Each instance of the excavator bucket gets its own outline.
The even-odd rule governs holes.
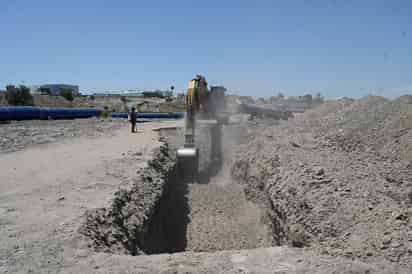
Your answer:
[[[197,148],[195,147],[182,147],[177,150],[177,165],[178,171],[182,178],[185,179],[194,179],[196,178],[198,173],[199,157],[199,152]]]

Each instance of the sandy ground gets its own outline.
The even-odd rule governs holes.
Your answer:
[[[137,166],[145,164],[150,157],[153,149],[159,146],[157,133],[151,130],[162,125],[170,125],[170,122],[156,122],[139,125],[140,134],[129,134],[129,127],[124,126],[113,132],[107,137],[102,136],[94,139],[86,137],[63,139],[56,143],[33,146],[24,150],[0,155],[0,273],[8,273],[19,272],[23,273],[56,272],[66,264],[72,264],[87,251],[76,248],[79,244],[76,231],[85,209],[104,206],[120,186],[129,184],[136,173]]]
[[[409,273],[400,269],[389,268],[385,266],[369,265],[361,262],[338,258],[334,258],[326,256],[319,256],[301,249],[282,247],[273,247],[271,248],[263,248],[243,250],[220,251],[212,253],[195,253],[191,252],[134,257],[101,253],[96,253],[83,261],[64,270],[70,273],[83,273],[87,270],[91,273],[169,273],[177,274],[200,273],[251,273],[255,274],[272,273],[280,274],[281,273],[345,273],[349,274],[360,273]]]
[[[21,150],[32,146],[60,141],[63,139],[70,139],[74,137],[86,137],[95,138],[101,136],[107,137],[120,128],[126,125],[128,121],[121,119],[109,119],[92,118],[88,119],[56,120],[35,120],[3,122],[0,125],[0,153],[11,152]]]

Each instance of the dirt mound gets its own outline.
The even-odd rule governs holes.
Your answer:
[[[298,118],[293,123],[296,127],[303,131],[311,131],[317,139],[321,139],[324,144],[339,151],[353,152],[354,151],[371,151],[385,157],[408,160],[412,155],[412,144],[411,139],[412,119],[412,96],[404,96],[392,101],[390,101],[382,97],[373,96],[369,96],[355,101],[348,99],[343,99],[336,101],[326,103],[318,108],[312,110]]]
[[[296,118],[292,121],[275,126],[262,128],[258,133],[251,136],[248,144],[239,147],[237,158],[232,170],[232,175],[242,181],[245,186],[257,199],[270,201],[273,212],[272,220],[275,234],[278,244],[288,244],[298,247],[308,247],[320,253],[361,259],[365,261],[385,260],[406,266],[412,266],[412,167],[410,149],[412,144],[410,120],[412,108],[410,95],[391,101],[378,97],[367,97],[356,101],[345,99],[327,103]]]
[[[63,97],[61,96],[38,95],[37,95],[34,95],[33,97],[34,105],[38,106],[49,107],[73,107],[72,102],[71,102]]]

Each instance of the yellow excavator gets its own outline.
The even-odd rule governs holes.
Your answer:
[[[205,77],[201,75],[198,75],[189,82],[189,86],[187,91],[186,102],[185,139],[184,146],[178,149],[177,152],[178,167],[183,176],[196,176],[198,171],[199,159],[199,150],[196,146],[195,141],[195,134],[197,115],[204,119],[211,119],[216,120],[216,114],[221,105],[224,100],[224,93],[225,89],[222,87],[212,87],[210,92]]]

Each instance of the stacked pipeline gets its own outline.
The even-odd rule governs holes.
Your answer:
[[[17,107],[0,107],[0,121],[21,120],[35,120],[58,119],[67,119],[88,118],[95,117],[100,115],[100,111],[94,108],[54,108],[42,107],[22,106]]]
[[[88,118],[100,116],[101,111],[95,108],[53,108],[43,107],[21,106],[16,107],[0,107],[0,121],[21,120],[36,120],[59,119],[73,119]],[[164,113],[143,113],[139,112],[141,113],[137,113],[137,118],[142,119],[179,119],[184,118],[184,113],[180,112]],[[121,113],[115,112],[110,114],[110,117],[115,118],[127,118],[128,114],[124,112]]]

